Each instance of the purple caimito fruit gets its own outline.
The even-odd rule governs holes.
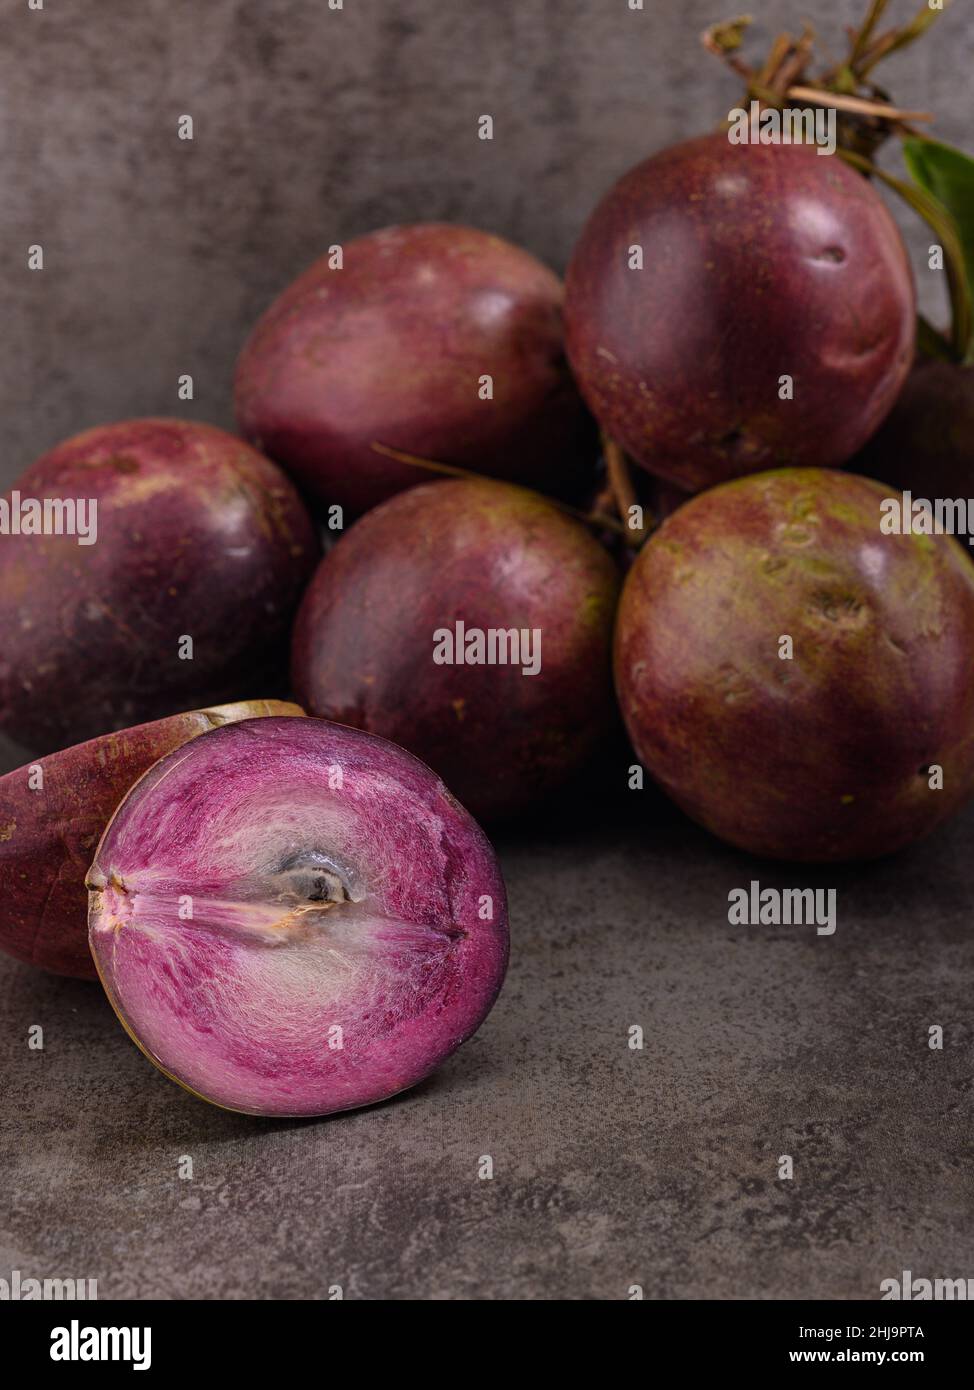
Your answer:
[[[643,547],[626,580],[615,631],[616,687],[623,716],[640,761],[688,815],[728,842],[760,857],[823,863],[873,858],[899,851],[929,833],[970,800],[974,790],[974,569],[951,536],[883,534],[885,485],[832,469],[787,469],[742,478],[703,492],[677,509]]]
[[[293,486],[276,466],[239,439],[206,424],[163,419],[138,419],[95,428],[62,443],[34,463],[16,482],[9,502],[20,532],[0,539],[0,729],[32,751],[47,752],[118,729],[210,704],[245,699],[255,687],[279,694],[291,618],[317,557],[318,543],[309,517]],[[85,536],[65,533],[70,517],[85,517]]]
[[[226,723],[268,715],[302,715],[299,706],[272,700],[254,700],[184,713],[111,733],[50,755],[0,777],[0,948],[18,960],[60,974],[94,980],[98,977],[88,947],[86,874],[96,846],[111,816],[130,787],[155,761],[202,733]]]
[[[429,768],[391,742],[317,719],[274,718],[247,721],[212,731],[158,762],[133,788],[105,831],[88,876],[90,945],[103,984],[127,1031],[156,1065],[196,1095],[228,1109],[273,1116],[320,1115],[377,1102],[420,1082],[477,1029],[497,997],[506,967],[508,940],[505,890],[494,852],[483,833]]]
[[[974,366],[927,358],[916,363],[890,415],[852,464],[855,470],[912,494],[913,502],[957,501],[974,496]],[[974,554],[974,519],[968,502],[963,511],[951,507],[951,513],[956,516],[953,533],[964,541],[969,555]]]
[[[488,822],[518,814],[560,789],[586,764],[613,728],[615,713],[611,677],[611,641],[619,587],[618,567],[588,530],[535,492],[488,480],[458,480],[428,484],[389,500],[354,525],[322,562],[308,589],[294,625],[291,677],[298,700],[310,713],[393,739],[430,764],[477,817]]]
[[[915,343],[915,297],[908,257],[896,224],[873,185],[846,165],[806,145],[731,145],[723,131],[664,150],[627,172],[596,207],[576,247],[566,279],[566,343],[577,381],[600,425],[641,466],[687,492],[779,465],[839,465],[852,456],[889,412],[909,370]]]
[[[531,254],[503,239],[472,228],[432,223],[388,227],[349,242],[339,264],[334,254],[323,257],[292,283],[266,311],[245,345],[237,367],[235,393],[241,432],[283,466],[320,508],[338,504],[357,515],[404,489],[429,481],[429,472],[374,451],[376,443],[567,497],[584,485],[595,459],[595,435],[564,356],[561,282]]]

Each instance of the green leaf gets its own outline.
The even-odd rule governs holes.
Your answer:
[[[909,139],[904,142],[904,157],[913,179],[935,197],[953,217],[959,235],[968,284],[974,291],[974,161],[959,149],[933,140]]]
[[[943,249],[951,304],[952,322],[949,342],[952,356],[955,361],[965,360],[974,353],[974,300],[971,283],[966,272],[963,249],[958,225],[955,218],[941,202],[921,184],[895,177],[856,152],[839,146],[838,155],[851,166],[891,188],[929,224]]]

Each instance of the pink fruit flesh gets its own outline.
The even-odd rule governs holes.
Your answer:
[[[506,900],[496,857],[481,830],[425,765],[387,741],[317,719],[248,721],[212,731],[159,762],[132,790],[109,824],[89,874],[91,950],[109,997],[130,1034],[161,1069],[196,1094],[226,1108],[265,1115],[317,1115],[376,1102],[419,1082],[476,1030],[498,994],[507,960]]]
[[[92,429],[59,445],[31,466],[15,484],[23,499],[94,499],[97,503],[97,534],[94,544],[82,545],[74,535],[8,535],[0,546],[0,727],[25,748],[46,752],[104,733],[200,706],[244,698],[256,687],[278,694],[291,618],[319,550],[311,521],[296,491],[279,469],[241,440],[209,425],[147,418]]]
[[[113,733],[47,756],[0,778],[0,948],[20,960],[57,973],[94,980],[97,975],[88,945],[87,917],[88,903],[84,877],[101,836],[112,814],[131,786],[155,761],[198,735],[226,723],[267,715],[301,715],[299,706],[275,701],[250,701],[186,713]]]
[[[835,466],[849,459],[888,413],[910,367],[915,339],[914,289],[908,257],[896,224],[872,185],[840,161],[802,145],[731,145],[724,132],[673,146],[630,170],[601,201],[582,233],[566,277],[566,332],[569,355],[583,394],[605,430],[642,466],[690,492],[742,474],[785,465]],[[633,246],[642,249],[643,268],[630,268]],[[782,397],[782,376],[792,377],[793,395]]]
[[[281,294],[265,313],[242,351],[236,374],[237,415],[242,432],[280,463],[320,505],[340,504],[356,515],[407,487],[427,482],[431,474],[374,452],[374,441],[431,459],[518,482],[561,496],[573,494],[594,462],[595,434],[564,359],[561,283],[552,272],[524,250],[496,236],[466,227],[435,223],[389,227],[346,244],[341,269],[324,256]],[[481,378],[491,376],[494,396],[482,397]]]

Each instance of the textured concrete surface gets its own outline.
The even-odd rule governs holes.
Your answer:
[[[97,988],[51,978],[0,959],[0,1274],[97,1278],[102,1296],[322,1297],[336,1283],[352,1298],[624,1297],[635,1283],[650,1297],[874,1297],[887,1276],[972,1276],[972,810],[929,843],[890,863],[824,872],[763,866],[719,846],[646,794],[591,795],[500,839],[515,934],[510,979],[484,1030],[427,1084],[384,1107],[320,1122],[267,1123],[212,1110],[164,1080],[126,1039]],[[715,0],[649,0],[640,14],[620,0],[351,0],[336,14],[321,0],[48,0],[43,13],[3,0],[4,49],[0,64],[3,483],[45,446],[105,418],[176,411],[228,424],[232,359],[255,314],[327,244],[390,221],[435,217],[467,221],[512,236],[560,268],[591,203],[612,178],[648,151],[709,125],[737,100],[735,81],[696,49],[697,31],[735,8]],[[924,46],[890,64],[887,78],[905,103],[936,108],[944,138],[968,141],[974,17],[957,7]],[[730,928],[726,894],[755,878],[767,885],[837,887],[839,923],[833,938],[802,928]],[[809,6],[762,0],[763,36]],[[863,4],[829,0],[824,28],[832,41]],[[176,140],[176,118],[188,111],[197,123],[192,145]],[[197,400],[178,404],[174,381],[193,373]],[[45,272],[26,271],[26,246],[45,245]],[[495,142],[476,141],[476,118],[495,115]],[[794,1156],[794,1181],[777,1180],[778,1155]],[[922,277],[923,301],[936,313],[939,287]],[[944,1051],[927,1048],[929,1025],[944,1026]],[[27,1050],[28,1028],[43,1025],[44,1051]],[[630,1026],[644,1028],[643,1051],[628,1048]],[[181,1155],[193,1158],[193,1181],[177,1177]],[[494,1178],[477,1177],[482,1155],[493,1157]]]
[[[324,1297],[333,1284],[353,1298],[625,1298],[634,1283],[649,1297],[877,1297],[884,1277],[971,1275],[972,946],[969,865],[974,811],[927,844],[889,863],[837,871],[782,870],[721,848],[649,794],[625,793],[609,804],[580,800],[559,819],[500,838],[512,909],[513,961],[506,989],[480,1033],[421,1088],[381,1107],[317,1122],[267,1122],[218,1111],[184,1093],[154,1069],[123,1034],[98,989],[0,961],[0,1274],[97,1278],[102,1297]],[[757,878],[765,885],[836,887],[839,925],[831,938],[806,927],[729,927],[726,893]],[[27,1030],[44,1026],[44,1052],[27,1050]],[[944,1026],[944,1051],[928,1049],[929,1025]],[[793,1155],[794,1180],[777,1179],[779,1155]],[[177,1177],[181,1155],[193,1157],[193,1181]],[[643,1051],[627,1046],[632,1024],[644,1029]],[[493,1179],[478,1177],[482,1155],[493,1158]]]

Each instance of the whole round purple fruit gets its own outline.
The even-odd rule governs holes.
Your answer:
[[[356,515],[400,491],[429,480],[429,472],[376,453],[374,443],[562,495],[572,492],[595,457],[594,433],[564,358],[561,285],[557,277],[526,251],[498,237],[467,227],[433,223],[389,227],[346,244],[340,268],[331,254],[316,262],[268,308],[243,349],[236,372],[237,415],[243,433],[282,465],[320,505],[340,504]]]
[[[849,459],[886,416],[910,368],[915,340],[915,294],[907,253],[893,219],[871,184],[840,161],[803,145],[733,145],[722,132],[669,148],[625,174],[594,211],[574,252],[566,279],[566,331],[569,356],[584,395],[603,428],[638,463],[689,491],[777,465],[838,465]]]
[[[643,764],[687,813],[726,841],[759,855],[816,862],[868,858],[897,850],[924,836],[965,802],[974,790],[974,569],[952,537],[881,533],[881,504],[890,489],[869,480],[836,471],[809,469],[761,473],[702,493],[678,509],[649,540],[629,574],[620,605],[615,648],[616,687],[631,739]]]
[[[486,820],[517,813],[561,785],[584,762],[612,726],[611,634],[620,576],[610,557],[584,527],[534,492],[498,482],[462,480],[429,484],[391,499],[354,525],[321,563],[300,608],[294,631],[292,677],[299,698],[309,712],[389,737],[428,761],[473,813]]]
[[[505,891],[495,856],[483,833],[427,767],[387,741],[322,721],[280,718],[244,722],[211,731],[155,765],[130,792],[108,826],[89,873],[91,950],[110,1000],[133,1039],[166,1074],[206,1100],[233,1110],[276,1116],[319,1115],[374,1103],[420,1082],[477,1029],[495,1001],[506,969],[508,942]]]
[[[974,496],[974,367],[931,359],[917,363],[886,421],[856,458],[856,469],[902,490],[911,491],[913,499],[963,501],[967,507]],[[974,533],[974,517],[966,516],[967,525],[960,524],[954,534],[968,543]]]
[[[111,816],[133,783],[158,759],[206,731],[226,723],[270,715],[302,715],[298,705],[258,700],[193,711],[109,734],[53,754],[0,778],[0,948],[19,960],[64,975],[95,980],[97,976],[88,946],[86,873],[99,840]]]
[[[5,535],[0,550],[0,727],[19,743],[44,751],[178,711],[244,696],[256,686],[277,690],[292,615],[319,551],[311,522],[294,488],[277,467],[240,440],[208,425],[146,418],[112,424],[76,436],[47,453],[21,476],[8,503],[22,526],[32,504],[62,518],[62,531]],[[64,533],[64,503],[75,508],[77,535]]]

